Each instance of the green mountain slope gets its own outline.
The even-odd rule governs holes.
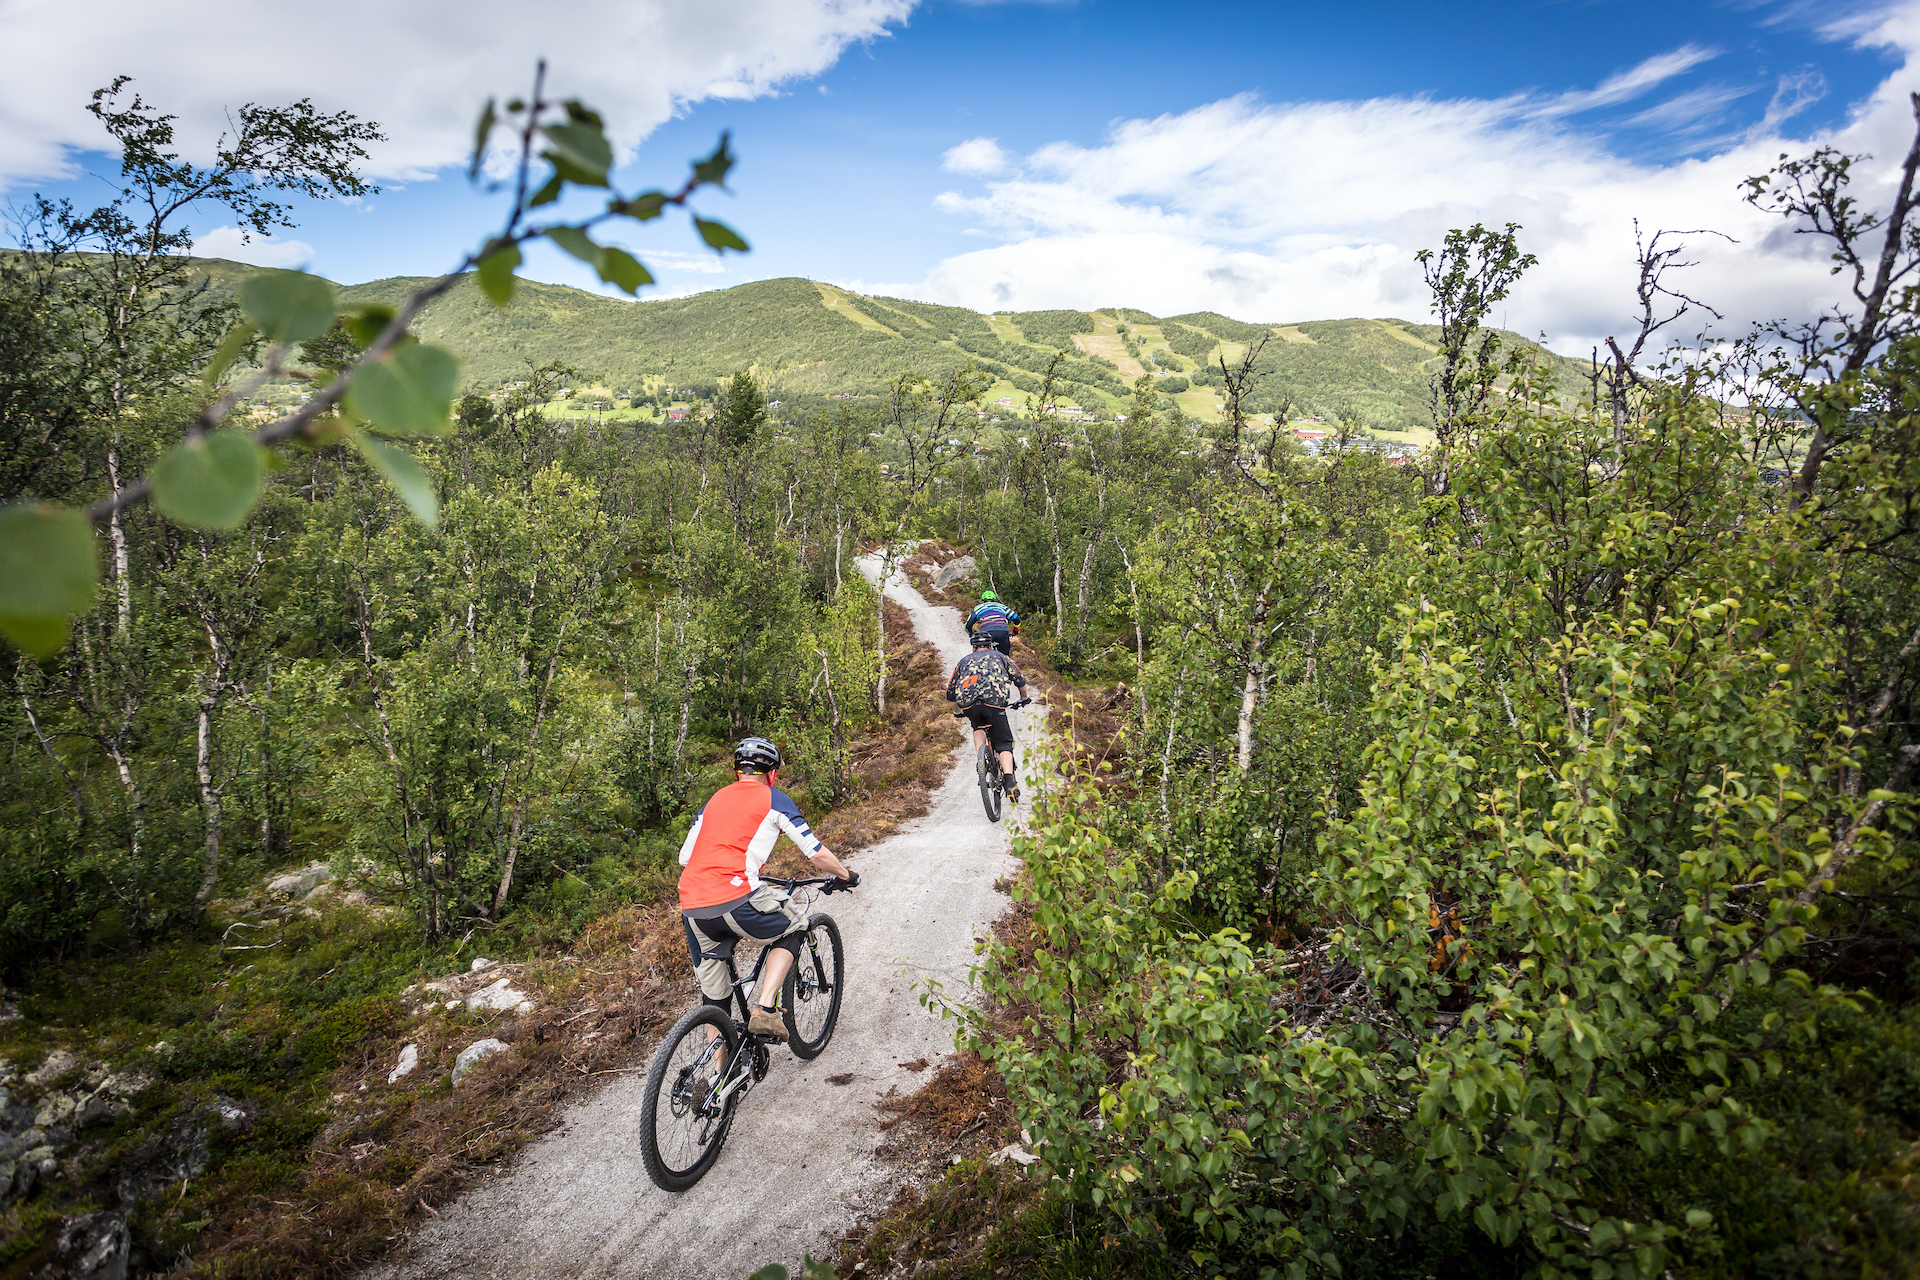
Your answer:
[[[862,296],[822,283],[789,277],[667,300],[625,301],[563,286],[524,281],[511,307],[494,308],[468,278],[423,311],[418,330],[462,355],[468,382],[484,388],[517,378],[529,365],[556,359],[573,364],[613,391],[700,384],[750,368],[777,398],[873,393],[906,368],[938,379],[969,360],[1001,380],[995,396],[1039,390],[1039,374],[1056,351],[1063,351],[1061,399],[1094,407],[1119,408],[1141,371],[1164,372],[1191,385],[1175,398],[1194,417],[1216,416],[1219,358],[1237,359],[1248,343],[1268,338],[1253,401],[1255,412],[1272,413],[1289,404],[1297,417],[1356,413],[1371,426],[1392,431],[1420,428],[1427,420],[1428,383],[1436,362],[1436,327],[1389,319],[1354,319],[1286,324],[1249,323],[1207,311],[1160,319],[1132,308],[1089,312],[1056,310],[985,315],[961,308],[891,298]],[[402,276],[343,288],[349,301],[397,302],[426,279]],[[1562,391],[1574,395],[1586,384],[1581,363],[1553,357]],[[229,291],[246,270],[231,263],[207,262],[212,290]]]

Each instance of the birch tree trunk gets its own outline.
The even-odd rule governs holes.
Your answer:
[[[1144,689],[1144,642],[1140,600],[1133,565],[1123,539],[1114,534],[1114,541],[1120,552],[1126,573],[1133,606],[1133,629],[1136,645],[1136,680],[1135,695],[1138,713],[1144,726],[1148,713],[1148,704]]]
[[[1261,633],[1268,612],[1271,587],[1270,583],[1263,587],[1257,600],[1249,630],[1247,660],[1237,726],[1237,747],[1236,762],[1239,772],[1245,775],[1250,769],[1253,747],[1253,720],[1262,686],[1263,664],[1261,658],[1265,641]]]
[[[200,883],[194,897],[195,911],[204,911],[213,896],[218,877],[223,809],[221,790],[215,783],[213,768],[213,717],[218,705],[218,675],[203,690],[197,703],[195,772],[203,811],[203,851]]]

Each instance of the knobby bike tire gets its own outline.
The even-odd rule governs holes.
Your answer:
[[[725,1043],[728,1064],[733,1063],[744,1047],[731,1019],[718,1009],[703,1004],[691,1009],[678,1020],[653,1058],[643,1099],[642,1158],[649,1178],[663,1190],[678,1193],[693,1187],[708,1172],[717,1158],[727,1136],[739,1092],[729,1096],[720,1115],[703,1119],[684,1107],[681,1115],[675,1117],[673,1091],[682,1069],[707,1046],[706,1027],[716,1027]],[[663,1148],[662,1122],[671,1133]],[[690,1053],[680,1052],[691,1037]]]
[[[982,803],[990,822],[998,822],[1001,810],[1001,793],[999,789],[999,778],[997,754],[993,752],[992,743],[980,745],[977,766]]]
[[[844,957],[839,930],[831,916],[818,912],[810,917],[798,959],[784,981],[782,994],[783,1018],[789,1034],[788,1047],[795,1056],[806,1061],[816,1057],[823,1051],[836,1029],[844,987]]]

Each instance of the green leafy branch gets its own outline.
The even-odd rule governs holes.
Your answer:
[[[397,307],[364,305],[341,312],[328,281],[290,270],[261,273],[243,284],[239,300],[245,319],[229,332],[200,377],[205,401],[191,428],[142,478],[83,509],[32,501],[0,508],[0,633],[29,653],[48,654],[65,645],[69,618],[91,608],[100,576],[91,526],[151,498],[167,518],[188,527],[226,530],[241,525],[258,501],[272,446],[294,441],[320,446],[344,438],[386,479],[418,519],[431,526],[438,518],[434,489],[418,457],[388,439],[443,436],[450,431],[460,363],[453,351],[416,339],[409,328],[422,309],[474,270],[483,293],[500,307],[513,299],[524,244],[543,237],[595,268],[601,279],[632,295],[654,279],[645,266],[624,249],[596,242],[589,232],[615,218],[651,222],[707,186],[722,187],[735,162],[726,134],[677,190],[618,194],[609,176],[615,153],[601,116],[578,101],[550,102],[544,95],[546,65],[539,63],[531,97],[507,102],[504,120],[517,134],[518,158],[513,202],[501,230],[449,272],[413,292]],[[287,369],[291,350],[331,329],[338,319],[364,351],[296,410],[251,432],[221,425],[238,404]],[[535,223],[532,212],[557,201],[569,185],[609,191],[605,210],[583,220]],[[478,121],[468,177],[477,181],[503,116],[490,99]],[[715,252],[747,252],[748,244],[724,223],[692,215],[695,231]],[[262,367],[235,385],[226,384],[233,363],[266,342]],[[533,187],[536,160],[549,166],[543,183]]]

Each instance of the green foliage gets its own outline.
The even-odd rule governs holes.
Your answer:
[[[332,327],[335,317],[336,303],[332,286],[325,280],[298,272],[276,271],[253,276],[242,285],[239,292],[239,306],[268,342],[279,344],[302,343],[318,337]]]
[[[1726,417],[1697,370],[1643,382],[1626,420],[1557,404],[1551,365],[1505,358],[1477,319],[1526,264],[1508,232],[1450,236],[1434,280],[1451,324],[1439,371],[1447,453],[1419,476],[1349,453],[1307,461],[1237,427],[1215,440],[1216,470],[1181,489],[1126,566],[1139,678],[1116,786],[1081,777],[1046,799],[1024,845],[1030,951],[993,947],[981,982],[1024,1020],[1014,1035],[966,1015],[1062,1196],[1207,1275],[1391,1274],[1444,1257],[1481,1273],[1624,1276],[1893,1272],[1920,1242],[1920,1221],[1899,1198],[1920,1129],[1920,1082],[1898,1064],[1911,1031],[1913,820],[1909,783],[1920,595],[1906,568],[1920,468],[1908,434],[1917,343],[1896,333],[1854,372],[1773,367],[1806,418]],[[1049,473],[1009,549],[1057,567],[1075,463]],[[1831,443],[1804,502],[1785,502],[1757,465],[1813,421]],[[1087,468],[1110,500],[1115,473],[1090,440]],[[1868,340],[1831,338],[1801,350],[1861,351]],[[1382,340],[1414,345],[1403,325],[1381,321]],[[1050,460],[1059,440],[1036,432],[1030,446]]]
[[[349,415],[388,435],[409,436],[442,435],[450,428],[450,407],[459,382],[459,359],[443,347],[408,342],[363,365],[347,391],[343,405]]]
[[[265,470],[263,452],[249,433],[233,430],[191,435],[168,451],[155,465],[152,476],[155,505],[169,518],[188,527],[228,530],[237,527],[254,507]]]
[[[87,522],[80,513],[43,503],[23,503],[0,508],[0,632],[28,652],[49,653],[64,643],[67,629],[62,616],[79,612],[91,605],[98,580],[97,554]]]
[[[417,520],[430,528],[438,521],[438,497],[426,470],[413,455],[364,433],[356,433],[351,439],[355,448],[393,488]]]
[[[751,375],[743,371],[734,375],[727,384],[724,398],[716,413],[722,440],[729,446],[736,449],[751,443],[767,423],[766,401]]]

